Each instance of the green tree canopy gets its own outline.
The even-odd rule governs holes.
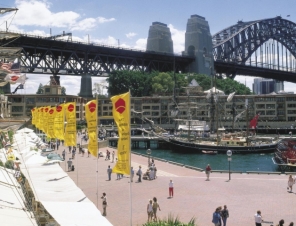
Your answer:
[[[44,88],[42,84],[40,83],[37,91],[36,94],[44,94]]]
[[[66,95],[66,89],[63,85],[61,88],[61,93],[62,95]]]
[[[155,71],[150,73],[146,73],[130,71],[113,71],[106,80],[109,84],[108,90],[108,94],[112,96],[127,92],[131,89],[132,96],[136,97],[147,96],[151,96],[153,92],[155,93],[162,92],[173,93],[174,85],[177,90],[177,93],[181,93],[185,91],[181,88],[187,86],[194,78],[198,83],[203,89],[203,90],[207,90],[211,88],[212,80],[211,76],[200,74],[194,74],[176,73],[170,72],[162,73]],[[237,95],[247,95],[252,93],[250,89],[243,84],[229,78],[225,79],[213,79],[213,87],[216,83],[217,88],[224,91],[226,95],[230,93],[235,91]],[[176,84],[173,83],[176,81]]]
[[[150,73],[146,73],[129,71],[114,71],[110,73],[108,78],[107,79],[108,84],[109,82],[108,90],[108,94],[112,96],[127,92],[131,89],[131,95],[135,97],[145,96],[149,96],[152,89],[151,84],[151,79],[154,75],[155,77],[155,72]]]
[[[152,80],[152,89],[154,93],[163,92],[172,92],[174,87],[174,81],[170,74],[166,73],[159,73],[158,75],[153,77]]]

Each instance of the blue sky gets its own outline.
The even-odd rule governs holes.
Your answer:
[[[76,0],[72,1],[68,0],[46,0],[42,1],[32,0],[19,0],[13,1],[1,0],[0,7],[17,7],[19,10],[14,17],[9,27],[9,30],[42,35],[49,35],[51,30],[53,35],[61,34],[63,31],[68,32],[72,32],[74,40],[83,41],[87,42],[89,36],[91,42],[110,45],[117,46],[119,41],[120,47],[140,49],[145,50],[149,27],[153,22],[158,21],[166,24],[170,27],[174,44],[174,50],[177,54],[184,50],[185,33],[187,20],[191,15],[196,14],[203,16],[209,22],[211,33],[213,34],[231,25],[235,24],[238,20],[249,21],[280,16],[296,23],[296,1],[292,0],[277,1],[273,0],[251,0],[247,1],[237,0],[169,0],[151,0],[147,1],[131,0],[100,0],[94,1],[86,0],[80,1]],[[20,92],[32,93],[36,92],[39,83],[46,84],[50,79],[46,76],[27,75],[29,78],[26,83],[26,89]],[[67,94],[78,94],[80,87],[80,81],[79,77],[71,77],[63,76],[61,79],[61,85],[65,86],[67,90]],[[0,29],[4,31],[6,19],[9,24],[14,13],[11,13],[0,16]],[[248,77],[237,76],[236,80],[246,83],[250,88],[254,78]],[[285,83],[285,90],[290,91],[294,91],[291,83]],[[98,82],[99,78],[94,78],[92,82]],[[290,14],[289,18],[285,17]]]

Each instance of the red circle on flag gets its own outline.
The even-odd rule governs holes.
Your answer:
[[[48,112],[48,108],[45,108],[45,112]]]
[[[56,108],[57,112],[61,112],[62,110],[62,106],[57,106]]]
[[[91,102],[88,106],[90,112],[93,113],[96,109],[96,104],[93,102]]]
[[[120,113],[121,115],[125,110],[126,106],[125,101],[121,98],[115,102],[115,107],[116,111]]]
[[[50,109],[49,113],[52,114],[54,113],[54,110],[52,109]]]
[[[74,106],[75,105],[71,104],[68,106],[68,111],[71,112],[74,110]]]

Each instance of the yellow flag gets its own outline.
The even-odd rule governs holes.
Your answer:
[[[97,111],[98,107],[97,100],[90,100],[85,106],[85,115],[87,123],[88,137],[89,137],[88,150],[93,156],[98,157],[98,141],[97,126],[98,122]]]
[[[34,109],[31,109],[32,119],[32,125],[35,125],[36,127],[36,108],[32,108]]]
[[[77,138],[76,125],[76,103],[74,102],[68,102],[70,103],[66,103],[64,108],[65,108],[66,121],[67,121],[66,125],[65,132],[64,136],[65,146],[76,146],[77,142],[76,143]]]
[[[56,138],[54,132],[54,122],[56,110],[56,107],[51,107],[50,109],[49,107],[48,116],[48,128],[47,133],[48,137],[52,138]]]
[[[54,134],[55,138],[57,138],[61,140],[64,140],[64,104],[62,104],[56,107],[56,111],[54,121]]]
[[[44,107],[41,107],[39,113],[39,126],[40,128],[39,129],[43,131],[44,131],[43,126],[43,121],[44,113],[43,115],[44,109]]]
[[[36,115],[35,124],[36,128],[38,128],[40,130],[39,122],[39,118],[40,108],[36,108],[36,110],[35,117]]]
[[[117,173],[129,175],[130,173],[130,117],[130,93],[128,92],[120,95],[114,96],[111,99],[113,107],[113,116],[118,128],[118,134],[119,134],[117,150],[118,160],[115,166],[112,170],[113,173]]]
[[[43,115],[43,129],[45,130],[43,130],[46,135],[48,136],[48,119],[49,115],[48,112],[50,107],[46,106],[43,110],[44,110]]]

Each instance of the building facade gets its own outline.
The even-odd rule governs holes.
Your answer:
[[[284,91],[284,85],[283,81],[280,81],[272,79],[256,78],[254,80],[253,87],[253,91],[254,93],[259,95],[262,94],[269,94],[273,92],[278,93],[281,91]]]

